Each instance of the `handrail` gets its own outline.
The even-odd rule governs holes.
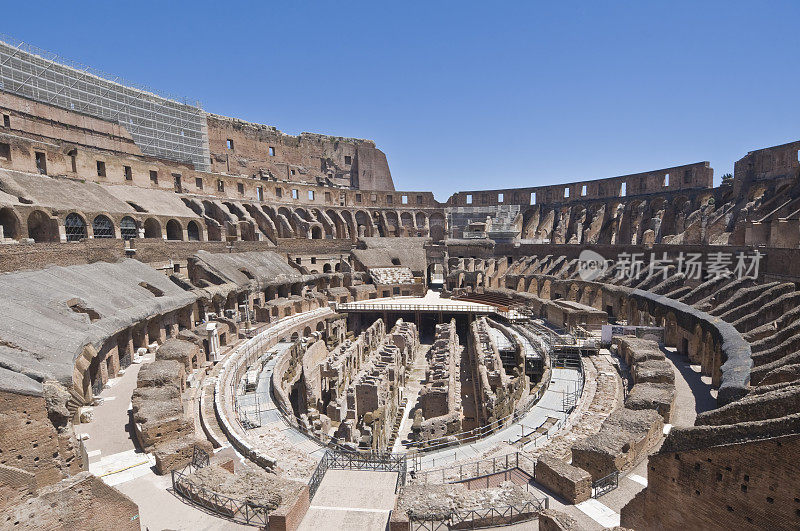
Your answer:
[[[474,509],[458,510],[452,509],[443,517],[416,515],[410,508],[407,512],[412,529],[416,529],[413,524],[417,522],[424,526],[424,522],[442,522],[447,524],[449,529],[463,524],[471,524],[468,528],[473,529],[484,527],[504,526],[536,519],[542,511],[549,508],[549,497],[545,497],[518,504],[503,506],[491,506]],[[426,527],[418,527],[424,529]]]
[[[353,470],[367,470],[391,472],[397,472],[398,476],[396,481],[395,492],[406,483],[407,459],[406,454],[394,454],[390,453],[382,454],[371,453],[341,452],[327,448],[309,481],[309,496],[312,500],[328,469]]]
[[[393,303],[389,304],[379,303],[367,303],[359,302],[357,303],[343,303],[337,304],[337,311],[341,310],[394,311],[436,311],[456,313],[503,313],[498,307],[479,303],[468,303],[473,306],[466,307],[462,305],[432,304],[413,304]]]
[[[270,509],[264,505],[237,499],[221,494],[191,481],[190,476],[195,470],[209,466],[209,454],[195,447],[192,461],[181,470],[171,470],[171,481],[173,490],[188,501],[222,517],[241,523],[252,525],[266,526],[268,522]]]
[[[549,386],[551,375],[549,372],[547,376],[547,381],[542,384],[533,396],[523,408],[491,423],[465,432],[461,432],[444,437],[422,441],[413,441],[408,446],[416,448],[420,452],[427,452],[443,448],[461,445],[478,439],[493,432],[504,424],[513,417],[512,423],[515,422],[530,411],[535,404],[539,401]],[[452,440],[452,437],[458,437],[458,442]],[[582,373],[582,367],[575,368]]]
[[[430,477],[437,476],[441,473],[442,483],[452,483],[465,481],[518,468],[527,472],[524,468],[520,468],[520,460],[522,460],[522,467],[528,467],[533,473],[532,477],[535,477],[536,460],[526,455],[517,452],[503,456],[484,459],[470,463],[450,466],[437,469],[414,471],[411,476],[413,483],[420,482],[428,485]],[[491,470],[482,470],[482,464],[491,463]],[[454,472],[458,469],[458,476],[456,480]],[[475,473],[470,475],[474,466]],[[513,459],[509,460],[509,456],[513,456]],[[448,476],[448,472],[454,473]]]

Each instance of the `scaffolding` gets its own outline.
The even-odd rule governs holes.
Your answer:
[[[144,154],[165,159],[193,164],[196,169],[208,171],[210,165],[206,116],[199,103],[161,95],[145,87],[139,87],[116,76],[106,74],[63,58],[7,36],[0,34],[0,90],[36,101],[117,123],[126,129]]]

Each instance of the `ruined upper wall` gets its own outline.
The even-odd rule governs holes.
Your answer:
[[[607,199],[668,192],[679,190],[713,188],[713,170],[707,161],[610,178],[546,186],[476,191],[464,191],[453,194],[447,202],[447,206],[476,206],[508,204],[524,205],[574,202],[599,199]]]
[[[800,140],[780,145],[748,152],[746,156],[736,162],[734,166],[734,195],[738,197],[745,190],[758,181],[770,181],[782,179],[797,179],[800,175]]]
[[[283,143],[265,140],[263,155],[283,165],[289,175],[271,173],[248,173],[243,166],[236,172],[228,172],[218,163],[214,172],[200,171],[189,164],[143,155],[125,127],[73,111],[22,98],[0,91],[0,168],[32,173],[38,173],[106,184],[114,184],[220,198],[266,201],[297,205],[412,209],[441,207],[430,192],[394,191],[384,154],[375,148],[372,141],[341,138],[305,133],[295,137],[281,133],[274,128],[218,117],[223,122],[244,124],[254,130],[272,131]],[[351,157],[351,166],[365,173],[367,180],[361,179],[360,190],[346,189],[318,183],[317,179],[295,172],[294,177],[286,160],[300,160],[315,149],[329,149],[344,162],[346,156]],[[386,174],[388,185],[369,177],[377,174]],[[236,153],[248,144],[234,141]],[[41,155],[45,167],[40,169],[37,163],[37,153]],[[276,147],[275,157],[268,157],[268,147]],[[371,187],[383,187],[383,191],[368,190]],[[318,170],[321,163],[319,156],[315,162]]]
[[[375,147],[375,143],[369,140],[330,136],[311,133],[302,133],[298,136],[286,134],[271,126],[252,123],[232,118],[209,114],[207,118],[212,171],[232,174],[263,175],[286,181],[331,184],[369,190],[395,190],[385,154]]]

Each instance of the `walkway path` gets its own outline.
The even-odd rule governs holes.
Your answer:
[[[579,371],[571,369],[562,369],[554,368],[552,372],[550,384],[538,403],[531,408],[518,422],[472,443],[425,453],[416,462],[420,469],[434,468],[448,465],[457,461],[478,458],[498,444],[519,440],[523,434],[528,435],[551,417],[564,421],[567,416],[563,409],[563,398],[565,393],[574,392],[581,382],[581,376]],[[561,425],[555,424],[549,429],[548,434],[557,431]],[[542,445],[547,441],[540,439],[537,445]],[[527,445],[528,449],[533,448],[534,442]]]
[[[254,420],[253,428],[246,431],[248,439],[268,454],[279,458],[285,474],[288,478],[306,482],[326,450],[317,440],[309,437],[290,425],[272,400],[272,375],[278,356],[293,345],[289,343],[279,343],[265,352],[272,357],[264,366],[259,375],[256,392],[239,396],[240,417]]]
[[[385,531],[391,510],[394,508],[397,473],[387,472],[339,470],[328,470],[323,479],[300,526],[298,531],[315,531],[341,529]]]
[[[253,529],[209,515],[186,503],[180,498],[168,491],[171,487],[170,475],[159,476],[155,474],[153,456],[142,452],[134,442],[133,427],[130,411],[131,396],[136,386],[138,373],[142,365],[133,364],[126,369],[124,374],[110,381],[110,388],[101,392],[102,404],[94,408],[94,415],[91,423],[75,425],[76,434],[89,434],[85,444],[89,458],[89,471],[102,478],[104,482],[116,488],[128,496],[139,506],[141,529],[212,530],[236,530]],[[154,361],[154,354],[149,354],[142,360],[147,363]]]
[[[406,384],[403,388],[403,397],[407,399],[397,437],[393,446],[392,452],[397,453],[405,452],[405,448],[401,442],[408,440],[413,424],[413,420],[410,416],[411,412],[416,405],[420,392],[422,388],[428,366],[428,361],[426,356],[431,346],[430,344],[420,344],[415,355],[414,363],[411,369],[406,375]]]
[[[563,505],[556,499],[551,498],[551,507],[568,513],[578,519],[581,529],[600,529],[611,526],[619,525],[620,513],[623,507],[637,494],[647,486],[648,460],[643,458],[633,469],[620,476],[618,488],[597,499],[591,499],[576,505]],[[698,413],[716,408],[716,402],[710,387],[710,380],[700,374],[700,367],[691,365],[687,358],[677,353],[674,348],[664,348],[664,352],[668,361],[673,365],[676,393],[671,418],[672,423],[665,426],[665,435],[674,426],[692,426]],[[650,452],[658,452],[659,445]]]

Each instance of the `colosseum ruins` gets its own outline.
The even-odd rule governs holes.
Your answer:
[[[205,112],[199,106],[107,79],[18,42],[0,43],[0,529],[359,529],[403,531],[510,526],[514,529],[799,529],[800,521],[797,454],[800,446],[800,141],[745,152],[716,187],[709,161],[557,185],[455,192],[442,204],[429,191],[396,190],[386,155],[371,140],[306,133],[292,136],[273,127]]]

